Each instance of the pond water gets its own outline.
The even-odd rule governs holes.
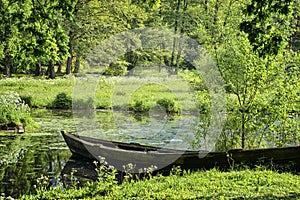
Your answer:
[[[136,142],[158,146],[182,149],[189,149],[193,148],[194,133],[196,126],[191,126],[198,117],[188,114],[170,118],[155,116],[142,116],[132,115],[128,113],[108,112],[99,111],[95,116],[97,123],[95,128],[91,128],[92,121],[90,117],[74,117],[71,111],[47,110],[38,109],[33,111],[34,120],[39,124],[39,128],[31,132],[27,132],[21,135],[4,133],[0,134],[0,196],[11,196],[16,198],[23,194],[27,194],[34,193],[36,185],[43,180],[43,176],[49,178],[46,182],[48,186],[60,186],[65,184],[63,173],[69,173],[74,165],[82,171],[81,177],[95,179],[95,175],[93,170],[94,166],[84,161],[74,160],[60,133],[61,130],[74,131],[80,134],[117,141],[132,142]]]
[[[92,163],[82,160],[74,159],[71,154],[60,133],[61,130],[65,130],[79,134],[114,141],[132,142],[162,147],[181,149],[207,150],[208,136],[199,134],[205,132],[205,116],[196,116],[191,113],[183,113],[179,116],[168,116],[159,111],[152,110],[148,115],[134,115],[128,112],[111,112],[105,111],[78,113],[69,111],[37,109],[32,111],[35,121],[40,125],[35,130],[24,134],[0,133],[0,196],[11,196],[16,198],[23,194],[27,194],[34,193],[39,182],[45,181],[45,184],[49,187],[67,187],[70,182],[70,174],[74,174],[83,183],[88,180],[97,178],[95,167]],[[76,173],[73,168],[77,169]]]
[[[71,156],[71,155],[63,139],[58,131],[60,127],[54,124],[65,124],[70,123],[70,116],[67,117],[64,112],[62,116],[59,112],[46,111],[48,112],[40,110],[35,113],[35,119],[40,125],[39,129],[32,133],[27,132],[27,133],[21,135],[17,134],[0,134],[0,196],[8,196],[17,197],[22,194],[26,194],[33,193],[38,180],[42,177],[42,175],[49,177],[51,183],[57,184],[53,181],[58,179],[64,166]]]

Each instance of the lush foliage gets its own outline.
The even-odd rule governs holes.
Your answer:
[[[166,112],[166,113],[170,114],[171,113],[180,113],[181,109],[177,103],[176,101],[170,99],[164,98],[163,99],[159,99],[157,102],[157,104],[163,108]]]
[[[181,170],[175,168],[169,176],[149,176],[151,178],[139,180],[127,179],[120,185],[114,180],[114,170],[108,169],[104,172],[100,173],[99,180],[84,187],[76,189],[66,189],[62,191],[58,188],[53,188],[48,191],[41,187],[36,196],[24,196],[20,199],[275,199],[296,199],[300,198],[300,181],[299,176],[286,173],[279,173],[272,171],[262,169],[221,172],[215,169],[209,171],[189,172],[181,172]]]
[[[284,47],[288,38],[289,34],[289,22],[292,15],[293,9],[293,0],[278,1],[270,0],[254,0],[245,8],[244,12],[248,17],[240,25],[240,29],[248,33],[248,37],[249,41],[253,44],[253,49],[258,52],[260,56],[277,55]]]
[[[151,49],[147,48],[132,49],[133,44],[143,44],[146,40],[143,35],[137,34],[125,40],[126,45],[121,45],[116,41],[113,45],[113,49],[107,49],[107,55],[126,49],[126,53],[113,62],[97,66],[103,70],[94,70],[84,61],[97,45],[106,39],[123,31],[144,27],[161,27],[170,29],[174,34],[183,34],[193,39],[201,45],[212,58],[221,75],[226,91],[227,108],[221,112],[227,118],[215,149],[222,150],[233,148],[257,148],[269,146],[299,145],[300,141],[299,119],[300,107],[300,53],[300,10],[299,0],[172,0],[68,0],[64,1],[28,0],[0,0],[0,73],[0,93],[16,91],[20,96],[11,93],[5,98],[0,97],[0,125],[2,129],[12,125],[31,125],[28,108],[24,102],[33,107],[71,108],[71,103],[78,108],[122,109],[137,112],[174,112],[191,111],[196,100],[200,112],[207,122],[200,125],[198,136],[205,137],[211,117],[211,98],[215,91],[208,91],[202,76],[185,57],[188,51],[178,38],[174,38],[170,49],[160,38],[151,38],[160,44]],[[116,198],[166,199],[171,198],[238,198],[274,199],[281,198],[299,198],[299,177],[267,171],[247,171],[224,173],[214,171],[191,174],[187,173],[183,176],[155,177],[147,181],[135,182],[127,182],[119,186],[112,181],[94,183],[78,191],[68,190],[63,193],[56,189],[46,192],[42,189],[36,198],[91,198],[95,197]],[[54,79],[57,73],[73,73],[87,72],[102,73],[111,77],[100,77],[93,96],[71,100],[75,82],[73,78],[66,77],[55,80],[27,78],[3,79],[14,74],[26,73],[38,76],[46,75]],[[179,74],[191,87],[195,95],[193,102],[186,98],[188,94],[184,90],[184,84],[177,79],[168,79]],[[156,65],[159,78],[153,78],[152,72],[148,72],[147,67]],[[125,76],[137,71],[137,66],[142,66],[140,76],[132,77]],[[166,83],[177,89],[168,88]],[[149,79],[138,78],[143,75]]]
[[[25,104],[17,93],[7,92],[9,93],[2,93],[0,96],[0,129],[16,128],[19,126],[24,126],[22,127],[30,126],[34,124],[34,122],[31,117],[30,114],[28,105]]]
[[[72,100],[70,96],[69,96],[65,93],[59,93],[56,97],[52,104],[52,108],[61,109],[68,109],[72,107]]]
[[[74,0],[64,1],[65,2],[55,1],[43,1],[28,0],[24,1],[0,1],[1,8],[0,25],[1,32],[0,39],[0,58],[4,58],[1,63],[1,68],[4,68],[5,74],[10,77],[11,71],[20,72],[28,70],[37,64],[36,75],[40,75],[41,71],[40,64],[45,62],[48,67],[49,71],[48,71],[51,78],[55,78],[54,63],[64,59],[68,54],[68,47],[67,49],[68,38],[62,26],[63,20],[70,17],[70,13],[74,8]]]

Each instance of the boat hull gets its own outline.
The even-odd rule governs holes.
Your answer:
[[[271,161],[275,163],[285,163],[289,161],[295,162],[297,166],[300,162],[300,146],[279,148],[274,148],[250,150],[244,150],[238,149],[225,152],[190,151],[188,151],[156,147],[131,143],[114,142],[93,138],[82,136],[77,136],[63,131],[62,134],[71,152],[76,155],[89,159],[99,161],[105,159],[106,164],[112,166],[121,171],[127,170],[138,173],[142,172],[150,168],[159,170],[171,168],[174,166],[179,166],[183,169],[198,169],[202,168],[209,169],[217,166],[223,168],[225,168],[233,164],[240,163],[254,163],[263,160]]]

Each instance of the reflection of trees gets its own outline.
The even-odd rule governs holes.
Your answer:
[[[0,193],[4,193],[8,196],[17,197],[21,194],[29,193],[29,192],[33,193],[35,190],[34,185],[36,184],[36,180],[41,177],[42,174],[48,176],[52,179],[59,176],[61,170],[64,163],[70,156],[70,152],[67,150],[60,150],[55,147],[52,151],[51,145],[55,142],[53,142],[54,138],[53,136],[41,136],[37,137],[31,136],[19,136],[11,139],[13,139],[13,141],[7,144],[7,148],[4,150],[1,149],[0,160],[2,161],[3,156],[12,149],[16,150],[16,153],[18,148],[21,154],[12,154],[11,161],[13,162],[8,162],[1,165],[0,172]]]
[[[0,158],[1,156],[0,162],[0,166],[9,164],[16,163],[17,162],[19,158],[24,156],[24,152],[26,151],[28,146],[30,145],[30,141],[21,137],[17,137],[11,136],[12,137],[8,137],[8,139],[13,142],[3,145],[0,146]]]

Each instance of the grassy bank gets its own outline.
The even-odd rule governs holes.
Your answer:
[[[155,176],[147,180],[133,181],[127,181],[122,184],[118,184],[113,180],[112,175],[100,176],[99,181],[90,184],[84,187],[76,189],[67,189],[63,191],[58,188],[45,191],[45,189],[40,189],[37,195],[33,196],[24,196],[20,199],[275,199],[300,199],[300,176],[287,173],[280,173],[272,171],[259,169],[259,170],[247,170],[223,172],[214,169],[209,171],[202,171],[190,173],[185,171],[182,176],[175,172],[169,176]]]
[[[47,107],[51,105],[55,98],[57,94],[58,94],[63,92],[71,96],[73,90],[74,80],[71,78],[62,78],[53,80],[45,79],[38,79],[27,77],[21,77],[23,78],[18,78],[0,79],[0,93],[10,91],[17,92],[21,97],[30,98],[31,106],[36,107]]]
[[[85,79],[85,77],[76,78],[70,77],[58,78],[54,80],[44,79],[38,79],[27,77],[18,78],[0,79],[0,93],[11,91],[17,92],[22,98],[29,100],[32,107],[44,107],[51,108],[58,94],[64,93],[71,99],[73,98],[74,92],[79,92],[76,87],[86,87],[87,89],[81,94],[85,99],[92,98],[95,107],[100,109],[123,108],[133,108],[138,107],[138,110],[145,111],[156,105],[158,100],[167,99],[176,106],[176,109],[192,110],[195,106],[195,100],[193,94],[190,92],[187,84],[179,78],[173,77],[156,78],[150,77],[146,78],[132,77],[110,77],[112,78],[99,77],[96,82],[81,81]]]

